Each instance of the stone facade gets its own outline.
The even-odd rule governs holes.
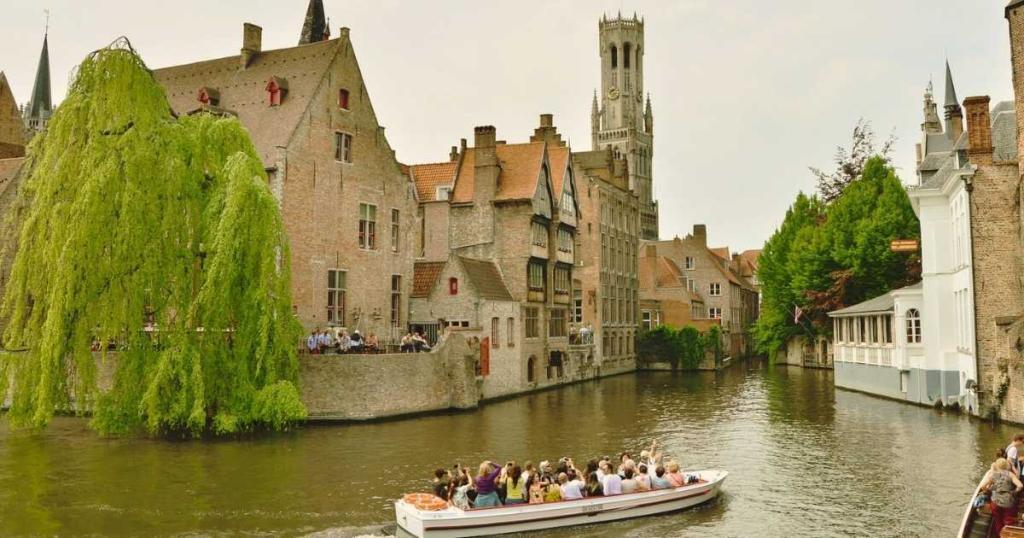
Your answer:
[[[573,165],[579,184],[580,226],[578,244],[576,276],[579,282],[574,286],[573,322],[593,329],[597,360],[602,366],[631,367],[636,361],[635,341],[639,316],[639,280],[637,254],[639,246],[639,199],[635,192],[629,189],[626,159],[615,159],[611,148],[597,151],[573,153]]]
[[[657,246],[649,243],[644,245],[639,261],[641,309],[640,330],[649,330],[661,325],[677,328],[692,326],[703,332],[712,326],[721,324],[721,319],[712,319],[707,317],[707,309],[701,296],[693,288],[693,279],[686,276],[681,268],[671,259],[657,253]]]
[[[20,112],[8,81],[4,73],[0,71],[0,159],[14,158],[24,156],[26,135]]]
[[[721,325],[728,341],[727,350],[731,357],[747,356],[753,352],[753,341],[749,330],[758,316],[758,294],[751,284],[732,270],[727,248],[724,255],[717,254],[708,248],[706,225],[695,225],[692,233],[681,239],[677,237],[671,240],[644,242],[641,247],[653,244],[656,255],[666,257],[682,270],[684,280],[689,290],[697,293],[703,300],[706,311],[704,318],[721,320]]]
[[[621,16],[611,20],[604,18],[599,22],[599,49],[601,61],[600,107],[597,92],[593,98],[591,116],[592,150],[611,148],[616,159],[623,158],[627,160],[628,187],[639,197],[640,217],[640,237],[646,240],[656,240],[658,236],[658,205],[654,198],[652,174],[653,150],[653,116],[649,95],[644,106],[644,22],[636,18],[624,20]]]
[[[286,230],[290,239],[294,311],[307,328],[332,325],[379,335],[383,341],[396,341],[407,329],[406,307],[419,228],[415,189],[397,161],[374,112],[347,28],[342,28],[337,38],[279,50],[262,51],[260,27],[248,24],[244,27],[241,55],[155,70],[156,79],[165,87],[173,109],[180,115],[203,110],[236,115],[249,132],[268,172],[271,188],[279,199]]]

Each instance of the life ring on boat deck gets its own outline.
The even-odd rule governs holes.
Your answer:
[[[426,493],[411,493],[403,496],[402,501],[411,505],[420,510],[427,511],[439,511],[447,508],[447,502],[440,498],[432,494]]]

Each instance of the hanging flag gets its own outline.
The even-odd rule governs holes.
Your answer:
[[[794,324],[800,323],[799,322],[801,317],[803,313],[802,309],[797,305],[794,305]]]

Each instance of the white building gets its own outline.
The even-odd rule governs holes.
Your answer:
[[[907,191],[921,227],[922,282],[829,314],[835,321],[835,384],[839,386],[925,404],[957,402],[977,413],[976,396],[969,388],[977,379],[974,339],[973,277],[971,247],[969,187],[974,171],[967,158],[968,139],[964,131],[962,114],[947,65],[945,107],[945,130],[939,120],[930,85],[926,93],[921,142],[918,146],[918,184]]]

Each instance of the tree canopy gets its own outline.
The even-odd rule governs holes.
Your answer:
[[[836,199],[827,205],[818,198],[800,193],[779,228],[765,244],[759,262],[758,274],[762,293],[761,313],[754,330],[760,352],[770,353],[779,349],[793,336],[827,333],[831,328],[826,314],[920,280],[920,257],[916,254],[896,253],[889,250],[892,239],[919,239],[919,225],[904,187],[884,158],[877,156],[866,161],[858,179],[849,183]],[[797,308],[801,311],[800,322],[794,321]]]
[[[229,433],[260,427],[283,428],[306,415],[297,390],[297,343],[300,330],[291,310],[288,244],[277,203],[269,189],[263,166],[246,131],[236,119],[203,113],[175,118],[164,93],[140,58],[123,41],[89,55],[80,65],[65,100],[29,148],[20,196],[28,208],[2,307],[5,347],[29,349],[26,353],[7,354],[0,363],[0,390],[12,386],[10,420],[19,425],[44,426],[55,412],[93,413],[92,426],[102,433],[130,432],[142,428],[153,434]],[[100,391],[97,382],[96,348],[115,365],[111,390]],[[116,357],[107,357],[108,345],[117,349]]]
[[[817,179],[819,195],[826,203],[831,202],[840,196],[849,184],[859,178],[862,174],[868,161],[874,157],[881,157],[889,164],[889,156],[895,143],[895,137],[891,135],[878,149],[875,145],[875,134],[870,122],[861,119],[854,128],[850,149],[838,145],[834,157],[835,169],[830,173],[814,167],[809,169]]]

